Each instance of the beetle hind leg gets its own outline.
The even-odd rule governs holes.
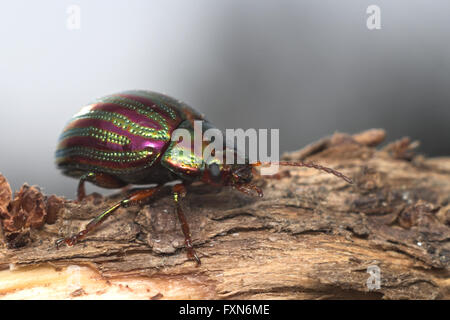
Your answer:
[[[66,243],[69,247],[75,244],[85,237],[87,234],[99,226],[110,214],[114,212],[121,207],[127,207],[132,205],[136,205],[149,198],[162,188],[160,186],[156,186],[151,188],[143,189],[137,191],[133,193],[122,201],[118,202],[112,206],[90,221],[83,230],[72,236],[65,238],[58,239],[55,243],[57,248],[63,243]]]
[[[144,189],[135,192],[123,200],[115,204],[90,221],[83,230],[72,236],[58,239],[55,243],[58,249],[64,242],[67,246],[72,246],[81,240],[90,232],[96,228],[109,216],[119,208],[138,204],[154,195],[157,191],[161,190],[161,186],[157,186],[152,188]],[[177,215],[180,222],[185,239],[185,243],[188,258],[196,261],[197,265],[201,265],[201,261],[193,247],[190,230],[185,216],[181,207],[180,200],[186,195],[186,187],[182,184],[178,184],[173,187],[173,194]]]

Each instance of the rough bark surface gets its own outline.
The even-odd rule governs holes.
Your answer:
[[[337,133],[310,145],[299,151],[284,155],[284,159],[312,161],[335,168],[355,179],[353,186],[336,177],[311,169],[282,167],[280,174],[273,178],[258,178],[255,182],[265,190],[263,199],[251,198],[228,188],[213,190],[205,185],[192,186],[182,204],[190,225],[195,247],[202,260],[201,267],[187,259],[181,229],[167,188],[146,205],[119,210],[83,241],[72,247],[54,248],[56,239],[76,232],[101,211],[121,199],[123,193],[108,197],[92,194],[80,204],[54,196],[46,197],[35,187],[24,186],[13,198],[7,180],[0,174],[0,213],[3,228],[0,234],[0,298],[118,298],[190,299],[448,299],[450,295],[450,158],[425,158],[412,153],[416,144],[405,138],[379,149],[374,148],[384,140],[384,131],[375,129],[353,135]],[[367,271],[369,266],[377,266],[380,272],[380,287],[370,289],[367,282],[371,275]],[[48,295],[34,296],[34,289],[48,287]],[[76,270],[79,280],[70,280]]]

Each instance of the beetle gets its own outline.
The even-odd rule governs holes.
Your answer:
[[[185,129],[193,134],[195,121],[203,121],[205,128],[215,128],[201,114],[186,104],[169,96],[151,91],[133,90],[110,95],[99,99],[82,108],[67,124],[60,137],[55,156],[57,165],[64,175],[80,179],[76,193],[78,201],[82,201],[85,196],[85,181],[104,188],[119,188],[131,185],[146,185],[153,184],[157,186],[136,190],[123,199],[101,213],[87,224],[85,228],[76,234],[56,241],[57,248],[64,243],[71,247],[102,223],[110,215],[119,208],[138,204],[150,198],[166,184],[177,180],[182,182],[172,185],[172,193],[177,215],[184,235],[188,258],[193,259],[200,265],[200,259],[194,249],[188,224],[181,206],[181,199],[186,195],[186,186],[195,181],[218,186],[230,186],[246,194],[256,194],[262,198],[263,194],[261,189],[252,183],[254,168],[263,164],[259,162],[251,164],[247,161],[242,164],[229,164],[211,161],[194,152],[193,147],[171,137],[175,129]],[[313,163],[280,161],[279,165],[315,168],[330,173],[352,184],[351,179],[336,170]],[[233,148],[235,158],[242,156]]]

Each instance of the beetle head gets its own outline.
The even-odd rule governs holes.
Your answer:
[[[213,163],[208,165],[203,175],[203,181],[213,185],[230,186],[240,191],[249,195],[256,195],[262,197],[263,195],[262,190],[251,183],[253,179],[253,172],[254,170],[253,165],[247,164],[232,164],[232,165],[217,163]]]

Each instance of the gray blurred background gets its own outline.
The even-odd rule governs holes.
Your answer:
[[[424,1],[402,0],[390,1],[244,0],[87,1],[42,0],[38,1],[3,1],[0,10],[0,104],[0,170],[17,190],[23,182],[42,186],[45,192],[74,197],[77,182],[60,174],[54,166],[53,157],[58,135],[68,120],[83,105],[100,96],[129,89],[147,89],[163,92],[185,101],[203,113],[220,128],[280,128],[280,151],[295,150],[336,130],[353,133],[367,128],[380,127],[387,129],[389,141],[407,135],[422,142],[420,152],[430,156],[450,155],[450,1]],[[368,30],[366,9],[373,3],[381,8],[381,30]],[[74,4],[80,7],[80,30],[67,28],[68,7]]]

